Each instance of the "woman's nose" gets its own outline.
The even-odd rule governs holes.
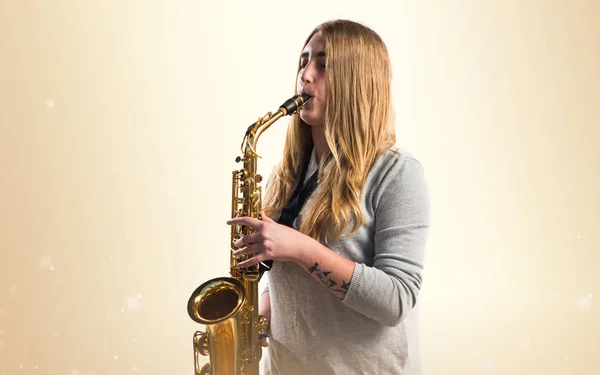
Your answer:
[[[305,67],[301,75],[301,80],[306,83],[311,82],[314,80],[314,64],[310,61]]]

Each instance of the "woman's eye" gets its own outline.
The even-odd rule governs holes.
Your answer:
[[[309,63],[309,61],[307,60],[301,60],[299,64],[300,69],[305,69]],[[322,62],[318,62],[318,67],[321,69],[325,69],[326,68],[326,64],[323,60]],[[314,61],[313,65],[316,65],[317,63],[315,62]]]

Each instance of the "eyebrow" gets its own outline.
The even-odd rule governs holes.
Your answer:
[[[326,55],[324,51],[321,51],[314,54],[318,57],[325,57]],[[300,57],[301,59],[303,58],[307,58],[309,54],[308,52],[303,52]]]

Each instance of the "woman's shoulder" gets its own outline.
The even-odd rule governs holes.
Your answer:
[[[423,166],[420,160],[412,153],[408,151],[395,148],[390,148],[377,157],[374,162],[369,173],[373,177],[377,176],[382,177],[393,178],[398,175],[423,171]]]
[[[428,197],[428,187],[425,176],[424,169],[421,163],[415,155],[407,151],[396,149],[390,149],[381,154],[375,161],[368,175],[364,191],[366,200],[374,209],[382,204],[401,207],[403,203],[409,200],[413,202],[418,201],[427,201]]]

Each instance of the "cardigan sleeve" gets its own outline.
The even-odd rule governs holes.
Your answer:
[[[429,229],[429,193],[422,165],[416,159],[408,157],[398,157],[386,172],[373,192],[374,232],[374,257],[372,266],[356,262],[351,282],[343,303],[366,316],[378,321],[387,326],[394,326],[400,323],[411,309],[415,306],[422,281],[425,248]]]

